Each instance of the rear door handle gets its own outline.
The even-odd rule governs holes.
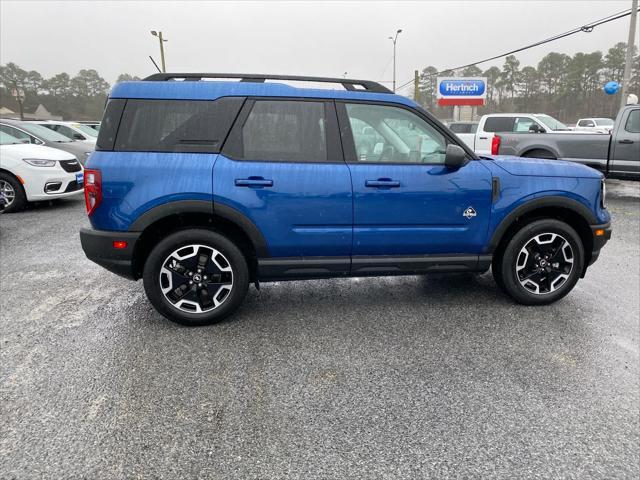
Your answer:
[[[273,187],[273,181],[268,179],[264,179],[263,177],[252,177],[254,176],[244,179],[235,179],[235,186],[242,187],[258,188],[265,187]]]
[[[376,188],[395,188],[400,187],[400,182],[391,180],[391,179],[382,178],[377,180],[365,180],[365,187]]]
[[[488,139],[488,137],[479,137],[479,139],[484,140]]]
[[[621,140],[619,140],[618,143],[625,144],[633,144],[634,142],[633,140],[625,139]]]

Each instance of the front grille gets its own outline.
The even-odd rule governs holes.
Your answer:
[[[79,162],[76,160],[61,160],[59,162],[61,166],[66,172],[71,172],[69,173],[81,171],[81,167]]]
[[[83,188],[83,185],[79,185],[76,180],[72,181],[71,181],[66,188],[64,193],[74,192]]]

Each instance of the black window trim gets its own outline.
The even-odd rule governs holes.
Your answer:
[[[345,161],[349,164],[372,165],[391,165],[396,166],[403,165],[419,167],[422,166],[444,166],[444,163],[428,162],[430,163],[418,162],[396,162],[362,161],[358,160],[353,136],[348,115],[346,109],[346,104],[363,104],[375,106],[384,106],[400,108],[409,112],[419,117],[433,128],[444,137],[446,143],[445,147],[451,144],[457,145],[464,149],[468,159],[473,160],[479,159],[475,154],[448,129],[434,117],[425,110],[419,107],[415,108],[399,103],[365,100],[340,99],[335,101],[343,148]]]
[[[105,151],[137,153],[154,153],[177,154],[192,154],[213,155],[221,153],[224,145],[231,131],[234,124],[247,101],[247,97],[243,95],[226,95],[210,99],[169,98],[134,97],[126,98],[115,97],[110,98],[106,101],[115,100],[125,100],[121,107],[119,114],[115,137],[110,149],[96,149],[96,151]],[[220,147],[212,151],[189,151],[181,150],[177,151],[157,150],[140,150],[116,149],[117,142],[123,117],[129,100],[154,101],[170,101],[183,102],[188,101],[209,102],[213,102],[225,98],[237,98],[242,99],[242,103],[235,116],[230,124],[231,126],[227,132],[224,139],[220,143]]]
[[[252,96],[247,98],[219,152],[230,160],[244,162],[271,163],[288,163],[317,165],[330,164],[345,164],[343,149],[341,141],[338,120],[333,99],[328,98],[310,97],[259,96]],[[242,145],[242,130],[254,106],[257,101],[297,101],[319,103],[324,104],[325,136],[327,160],[323,161],[267,160],[248,160],[243,158]]]

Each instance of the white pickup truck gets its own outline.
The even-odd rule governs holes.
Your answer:
[[[456,135],[478,154],[483,155],[497,154],[499,145],[494,139],[496,133],[587,133],[585,132],[573,132],[565,125],[551,116],[544,114],[518,113],[502,113],[498,114],[488,114],[481,117],[476,133],[459,133]]]

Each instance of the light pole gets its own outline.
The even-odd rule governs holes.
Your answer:
[[[632,66],[633,52],[635,41],[636,22],[638,6],[638,0],[632,0],[632,6],[630,20],[629,33],[626,53],[624,73],[623,74],[622,87],[620,103],[620,108],[623,108],[626,104],[628,91],[629,93],[628,84],[630,83]]]
[[[164,49],[163,43],[169,41],[165,39],[163,39],[162,31],[151,31],[151,35],[158,37],[160,44],[160,50],[161,60],[162,72],[166,74],[166,71]]]
[[[395,94],[396,88],[396,44],[398,36],[402,31],[402,29],[398,29],[396,32],[394,37],[388,37],[393,43],[393,91]]]

